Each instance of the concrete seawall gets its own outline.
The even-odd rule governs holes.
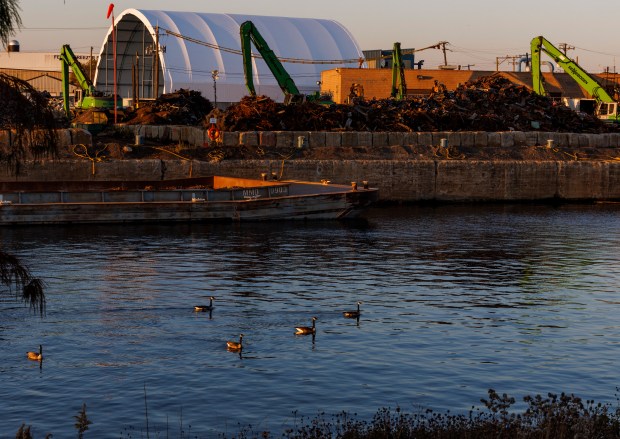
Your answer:
[[[379,146],[425,144],[438,144],[444,138],[450,145],[486,148],[516,148],[529,145],[543,145],[550,140],[555,145],[576,148],[609,148],[609,160],[554,160],[542,161],[512,160],[455,160],[408,158],[393,160],[226,160],[219,162],[174,159],[108,159],[93,161],[66,153],[74,144],[89,144],[91,140],[87,132],[73,129],[61,131],[59,135],[61,158],[22,162],[18,173],[7,165],[0,168],[0,179],[7,181],[96,180],[153,180],[212,175],[216,174],[260,179],[260,173],[281,175],[283,179],[318,181],[324,179],[343,184],[366,181],[380,189],[381,200],[410,202],[427,201],[518,201],[555,199],[569,201],[592,200],[620,200],[620,160],[614,160],[620,145],[620,134],[586,134],[523,132],[484,133],[478,132],[438,133],[329,133],[279,132],[223,133],[221,146],[236,147],[249,144],[275,148],[294,148],[300,136],[305,138],[304,148],[319,148],[327,146]],[[185,143],[192,147],[205,147],[204,129],[191,127],[140,127],[140,135],[165,137],[171,142]],[[5,146],[7,135],[0,132],[0,146]],[[126,127],[133,132],[136,127]]]
[[[24,163],[18,176],[2,167],[0,178],[7,181],[98,180],[144,180],[182,178],[191,176],[224,175],[252,178],[259,178],[261,173],[276,173],[286,179],[318,181],[326,179],[336,183],[344,183],[368,181],[372,187],[379,187],[381,200],[410,202],[425,201],[497,201],[556,200],[574,201],[583,200],[620,200],[620,162],[611,161],[605,162],[552,161],[540,162],[506,161],[476,161],[324,160],[298,160],[290,161],[262,160],[228,160],[217,163],[175,160],[151,160],[111,160],[95,163],[85,160],[47,160]]]

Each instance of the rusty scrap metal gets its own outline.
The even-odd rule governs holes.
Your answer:
[[[590,115],[580,114],[559,103],[534,93],[524,86],[516,84],[496,74],[463,84],[453,91],[441,90],[427,97],[415,98],[399,101],[391,99],[356,100],[354,106],[337,104],[326,107],[312,102],[306,102],[295,105],[278,104],[266,96],[246,97],[226,110],[219,127],[226,131],[259,131],[263,130],[308,131],[377,131],[396,132],[419,131],[530,131],[534,130],[547,131],[592,133],[619,131],[617,126],[608,124]]]

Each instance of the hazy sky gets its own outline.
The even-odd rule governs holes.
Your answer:
[[[577,58],[581,66],[593,73],[603,72],[608,66],[611,71],[620,71],[620,66],[616,67],[616,57],[620,63],[620,46],[617,35],[620,12],[620,0],[595,0],[591,2],[572,0],[522,0],[518,2],[507,2],[495,0],[448,0],[444,1],[388,0],[383,1],[357,0],[232,0],[226,1],[170,0],[116,0],[114,9],[116,17],[127,8],[169,10],[332,19],[341,23],[352,33],[363,50],[392,48],[394,42],[400,42],[402,48],[423,48],[444,40],[448,42],[447,63],[465,66],[470,65],[477,70],[494,70],[498,58],[521,55],[529,51],[529,43],[534,36],[542,35],[558,47],[562,42],[576,48],[567,53],[572,59]],[[23,51],[56,51],[66,42],[77,52],[89,52],[91,46],[98,52],[110,22],[106,17],[109,1],[86,0],[20,0],[23,29],[15,35]],[[444,61],[442,52],[434,48],[417,53],[417,60],[425,59],[424,68],[435,68]],[[501,70],[512,70],[513,64],[507,60],[501,64]]]

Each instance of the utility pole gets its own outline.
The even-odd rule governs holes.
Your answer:
[[[519,62],[519,60],[528,55],[517,55],[509,56],[511,55],[507,55],[503,57],[496,57],[496,71],[499,71],[499,67],[504,61],[508,61],[512,64],[513,70],[512,68],[513,73],[516,69],[516,66]]]
[[[155,72],[154,73],[154,85],[153,96],[156,100],[158,98],[159,84],[159,29],[158,24],[155,28],[154,57],[155,62],[154,63]]]
[[[566,43],[561,43],[559,44],[559,48],[565,56],[566,54],[567,56],[567,51],[570,50],[575,50],[575,46],[571,46]]]
[[[442,41],[437,44],[437,46],[441,46],[441,50],[443,51],[444,65],[448,66],[447,61],[446,50],[446,45],[449,44],[447,41]]]

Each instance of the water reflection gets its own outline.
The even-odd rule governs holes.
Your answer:
[[[61,437],[73,434],[71,404],[83,399],[98,417],[90,432],[102,437],[131,425],[141,427],[144,383],[150,388],[149,417],[162,424],[181,410],[197,435],[230,430],[231,422],[270,428],[285,425],[292,410],[303,410],[304,416],[348,410],[369,416],[382,406],[468,410],[490,387],[519,396],[529,393],[568,391],[603,401],[615,387],[620,333],[616,317],[620,301],[619,209],[599,206],[520,206],[422,206],[373,210],[366,223],[293,223],[82,226],[0,229],[0,239],[48,283],[48,316],[41,320],[13,302],[0,301],[0,411],[3,415],[2,437],[13,434],[24,420]],[[23,352],[42,341],[49,353],[46,372],[31,383],[32,368],[24,367]],[[243,349],[231,353],[224,349],[223,341],[243,332]],[[316,316],[315,331],[295,337],[295,325],[309,325]],[[194,312],[194,306],[207,306],[212,294],[219,309]],[[357,317],[342,318],[358,302],[364,302]],[[38,391],[44,396],[34,399],[27,396]]]

